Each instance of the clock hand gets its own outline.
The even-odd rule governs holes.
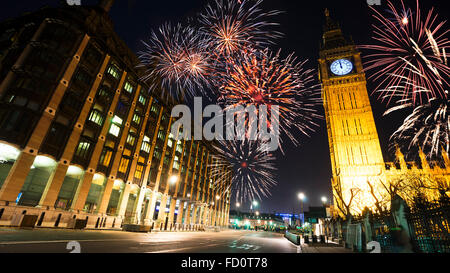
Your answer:
[[[339,62],[341,69],[343,69],[342,65],[342,61],[339,61]]]

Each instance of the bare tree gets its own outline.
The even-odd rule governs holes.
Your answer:
[[[379,197],[375,192],[375,189],[371,182],[368,180],[367,179],[367,183],[370,189],[370,192],[375,201],[375,203],[374,204],[377,210],[380,214],[384,211],[383,207],[387,202],[383,196]],[[380,179],[380,183],[384,185],[382,186],[385,186],[381,181]]]
[[[350,198],[347,203],[346,201],[341,190],[338,183],[337,183],[333,185],[333,190],[334,188],[333,194],[335,198],[337,201],[337,206],[343,215],[348,219],[351,217],[351,210],[354,199],[361,191],[359,188],[351,188],[350,191]]]

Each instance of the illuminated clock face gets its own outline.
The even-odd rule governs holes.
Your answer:
[[[353,69],[353,65],[352,62],[346,59],[340,59],[335,61],[331,64],[330,68],[333,74],[340,76],[346,75],[350,73]]]

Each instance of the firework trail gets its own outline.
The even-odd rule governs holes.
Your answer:
[[[433,98],[433,92],[425,87],[416,84],[415,79],[406,78],[400,75],[393,75],[397,78],[399,85],[394,87],[396,90],[394,95],[400,97],[397,101],[397,105],[387,110],[384,115],[387,115],[393,112],[405,109],[412,109],[412,113],[405,119],[402,125],[391,137],[392,143],[390,149],[395,150],[397,145],[410,152],[407,155],[413,156],[417,152],[416,148],[420,148],[427,156],[431,160],[439,159],[440,151],[444,150],[449,153],[449,137],[450,131],[448,111],[449,102],[448,98]],[[410,89],[415,89],[417,94],[423,95],[423,97],[431,97],[428,102],[418,105],[412,99],[404,95]],[[426,77],[421,70],[409,63],[409,67],[406,68],[420,77]],[[436,82],[443,91],[444,89],[444,94],[448,95],[448,86],[444,86],[444,81]],[[387,94],[391,92],[388,87]]]
[[[270,196],[270,188],[276,185],[274,171],[276,171],[275,163],[275,158],[272,154],[268,153],[264,144],[260,141],[253,141],[246,140],[242,141],[220,141],[214,147],[219,154],[215,156],[216,164],[211,165],[211,174],[216,185],[220,187],[226,184],[224,181],[231,173],[231,184],[224,192],[234,192],[237,201],[262,199],[261,198]]]
[[[228,68],[225,73],[221,73],[220,82],[220,89],[219,103],[223,104],[226,110],[240,106],[246,107],[254,105],[256,110],[262,105],[267,106],[269,115],[272,106],[279,106],[280,133],[287,136],[294,144],[298,144],[298,137],[294,136],[294,128],[298,129],[301,133],[308,136],[318,125],[315,120],[322,118],[315,107],[321,102],[320,97],[319,87],[315,82],[315,77],[314,70],[309,70],[304,68],[306,62],[297,62],[296,58],[291,54],[285,59],[280,59],[280,52],[273,54],[267,50],[255,52],[255,54],[242,54],[237,58],[233,62]],[[272,124],[267,124],[269,129]]]
[[[440,153],[443,150],[448,153],[450,144],[449,142],[450,128],[449,105],[449,101],[440,99],[431,99],[429,103],[416,107],[410,115],[405,120],[402,126],[392,135],[391,139],[396,143],[401,143],[405,145],[410,154],[417,151],[415,148],[419,147],[427,156],[429,160],[439,159]]]
[[[401,8],[397,9],[392,2],[387,2],[393,18],[388,18],[384,16],[373,7],[369,7],[374,11],[374,17],[379,24],[374,26],[373,38],[377,43],[373,45],[360,46],[372,52],[367,57],[366,66],[368,71],[372,72],[371,79],[378,83],[377,90],[382,90],[380,97],[383,101],[387,100],[387,104],[399,100],[410,101],[416,105],[425,104],[432,98],[448,98],[448,95],[442,87],[447,86],[449,82],[450,70],[448,66],[446,53],[450,45],[449,41],[445,36],[449,30],[445,28],[445,22],[438,22],[438,15],[431,9],[425,18],[423,17],[417,0],[416,11],[405,7],[404,2],[400,0]],[[415,83],[404,90],[401,81],[406,78]],[[414,86],[423,87],[432,92],[422,92]]]
[[[160,28],[158,32],[152,32],[149,42],[144,42],[145,50],[141,52],[139,57],[141,61],[140,67],[144,67],[147,70],[141,80],[148,82],[152,88],[161,89],[163,96],[167,95],[169,98],[180,99],[191,97],[198,91],[202,91],[210,85],[208,78],[212,71],[210,63],[210,54],[205,49],[206,38],[198,33],[195,28],[185,27],[179,24],[173,27],[171,24],[165,24]]]
[[[252,1],[254,0],[215,0],[213,4],[209,4],[206,8],[204,12],[200,14],[199,22],[202,26],[200,31],[209,37],[208,49],[216,54],[216,57],[223,56],[228,57],[237,52],[243,51],[251,51],[256,48],[264,47],[272,43],[276,39],[283,35],[279,32],[274,31],[270,28],[278,25],[277,23],[269,22],[270,18],[282,13],[278,11],[263,12],[261,7],[262,0]]]

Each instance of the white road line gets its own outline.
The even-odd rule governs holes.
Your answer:
[[[102,240],[98,239],[94,239],[88,240],[90,239],[81,240],[73,239],[70,239],[66,240],[62,240],[42,241],[29,241],[9,242],[0,242],[0,245],[11,245],[30,244],[37,244],[56,243],[65,243],[73,241],[82,242],[94,242],[113,241],[135,241],[135,239],[104,239]]]
[[[145,252],[148,253],[160,253],[175,252],[185,250],[196,248],[200,247],[197,244],[197,246],[182,248],[173,249],[157,251]],[[201,245],[201,247],[211,247],[221,245],[223,244],[213,244],[211,245]]]

